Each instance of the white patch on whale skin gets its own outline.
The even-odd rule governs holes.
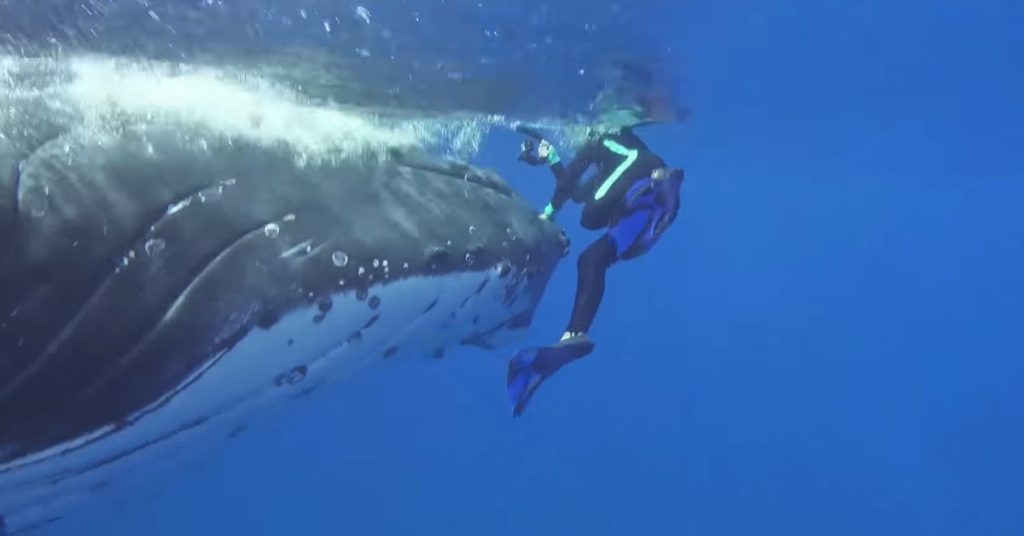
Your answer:
[[[499,266],[480,271],[408,278],[370,289],[365,300],[357,299],[356,292],[346,291],[332,296],[333,306],[318,324],[313,319],[322,313],[315,303],[285,315],[267,330],[256,328],[229,351],[212,359],[174,392],[128,419],[130,425],[115,431],[109,426],[52,448],[0,465],[0,511],[14,530],[64,512],[80,498],[97,495],[97,487],[137,485],[149,463],[165,467],[174,456],[187,457],[209,442],[224,439],[259,406],[297,396],[309,388],[340,379],[376,360],[383,360],[386,350],[397,346],[397,355],[430,355],[435,349],[461,341],[476,330],[493,328],[532,306],[524,283],[517,291],[519,298],[511,305],[504,304],[506,286],[522,275],[515,270],[502,279]],[[362,329],[375,314],[380,316],[370,327]],[[375,310],[369,305],[375,296],[380,302]],[[299,367],[306,367],[302,375],[294,372]],[[360,329],[361,338],[349,340]]]

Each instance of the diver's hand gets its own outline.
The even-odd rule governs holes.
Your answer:
[[[550,202],[539,215],[539,218],[545,221],[554,221],[556,215],[558,211]]]
[[[539,158],[546,161],[549,157],[552,151],[552,147],[550,143],[546,140],[542,140],[537,149],[537,154]]]
[[[546,164],[550,166],[558,163],[561,160],[556,150],[548,140],[542,140],[538,147],[537,152],[539,158]]]
[[[527,139],[522,142],[520,148],[519,160],[533,166],[546,165],[553,165],[559,162],[559,157],[554,147],[547,140],[542,140],[536,150],[532,140]]]
[[[520,146],[520,152],[518,158],[518,160],[522,161],[532,166],[541,165],[545,163],[545,160],[539,157],[534,150],[534,145],[532,140],[527,139],[522,142]]]

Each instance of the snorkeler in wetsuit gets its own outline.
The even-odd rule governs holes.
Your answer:
[[[542,140],[534,152],[533,142],[524,141],[519,159],[533,165],[548,165],[556,179],[555,191],[540,217],[551,221],[568,200],[584,204],[580,223],[588,230],[608,229],[604,234],[583,251],[578,260],[578,277],[573,312],[561,340],[553,346],[521,350],[510,362],[507,381],[516,416],[521,414],[533,393],[544,380],[564,365],[590,353],[595,345],[587,337],[603,297],[607,269],[618,261],[636,258],[648,252],[673,222],[678,214],[680,190],[684,175],[681,169],[669,170],[664,161],[647,146],[632,130],[640,121],[622,121],[621,115],[631,112],[620,110],[618,123],[605,119],[603,128],[592,130],[587,141],[568,165],[564,165],[549,142]],[[586,181],[580,180],[592,165],[598,171]]]

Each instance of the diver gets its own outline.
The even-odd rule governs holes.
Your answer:
[[[567,165],[563,164],[555,148],[537,132],[528,128],[516,129],[540,142],[537,146],[529,138],[522,144],[519,159],[533,166],[547,165],[556,179],[554,192],[540,217],[552,222],[560,209],[570,200],[582,204],[581,226],[589,230],[607,229],[602,236],[587,247],[577,259],[578,276],[573,312],[560,341],[551,346],[521,350],[509,363],[507,385],[514,408],[513,416],[519,416],[540,384],[564,365],[591,353],[595,344],[587,337],[604,294],[606,271],[615,263],[636,258],[648,252],[675,220],[680,207],[680,189],[685,175],[681,169],[672,169],[638,137],[633,128],[653,122],[643,106],[616,108],[603,114],[588,133],[586,142]],[[593,165],[597,170],[588,180],[582,180],[584,174]]]

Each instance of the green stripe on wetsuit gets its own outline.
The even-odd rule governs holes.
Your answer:
[[[594,195],[595,200],[599,200],[606,195],[618,180],[635,162],[639,156],[639,152],[635,149],[630,149],[614,141],[607,139],[603,141],[604,146],[614,153],[626,158],[601,185]]]

